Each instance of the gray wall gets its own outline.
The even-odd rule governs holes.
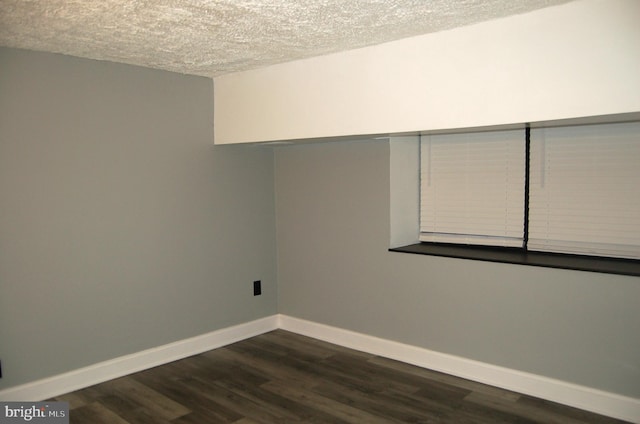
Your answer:
[[[277,220],[274,216],[274,171],[272,150],[253,146],[212,147],[212,80],[128,66],[18,50],[0,49],[0,357],[4,369],[0,389],[6,388],[137,351],[280,312],[289,315],[502,366],[526,371],[640,398],[639,278],[389,253],[389,143],[382,141],[291,146],[276,149],[275,179]],[[252,297],[252,280],[263,279],[263,296]],[[276,289],[275,228],[277,232],[279,306]]]
[[[640,307],[640,278],[395,253],[389,252],[389,145],[385,140],[281,147],[276,150],[276,197],[278,253],[279,311],[284,314],[484,362],[555,378],[634,397],[640,397]]]
[[[111,63],[0,48],[0,356],[4,374],[0,382],[1,389],[276,313],[275,229],[274,224],[273,153],[269,149],[242,147],[213,148],[213,103],[211,79],[188,76]],[[252,280],[263,279],[263,296],[252,296]]]

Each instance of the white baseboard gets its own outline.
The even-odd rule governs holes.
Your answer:
[[[343,329],[283,315],[275,315],[230,327],[99,363],[62,374],[0,391],[0,401],[36,401],[46,399],[187,357],[243,340],[279,328],[339,345],[498,387],[556,402],[627,421],[640,423],[640,400],[541,376],[463,358]]]
[[[571,383],[542,376],[480,362],[371,336],[284,315],[278,315],[279,328],[346,347],[430,369],[482,383],[525,394],[631,422],[640,423],[640,400]]]
[[[268,317],[226,328],[120,357],[51,377],[0,391],[0,401],[37,401],[50,398],[116,378],[164,364],[220,347],[276,329],[279,321],[277,314]]]

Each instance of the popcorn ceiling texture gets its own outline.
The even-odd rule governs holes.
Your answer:
[[[376,44],[416,35],[439,31],[564,3],[569,0],[38,0],[0,0],[0,45],[131,64],[195,75],[212,76],[266,66],[273,64]]]

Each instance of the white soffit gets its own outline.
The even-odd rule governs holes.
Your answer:
[[[87,58],[125,63],[195,75],[213,76],[382,43],[407,37],[449,29],[565,3],[570,0],[310,0],[303,1],[284,0],[0,0],[0,46],[58,53]]]

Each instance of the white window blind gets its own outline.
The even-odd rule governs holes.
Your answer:
[[[522,131],[500,131],[468,134],[455,134],[424,136],[421,145],[421,198],[420,241],[521,247],[523,242],[524,222],[525,142]]]
[[[529,249],[534,250],[640,259],[640,122],[630,123],[593,125],[532,130],[531,144]]]

